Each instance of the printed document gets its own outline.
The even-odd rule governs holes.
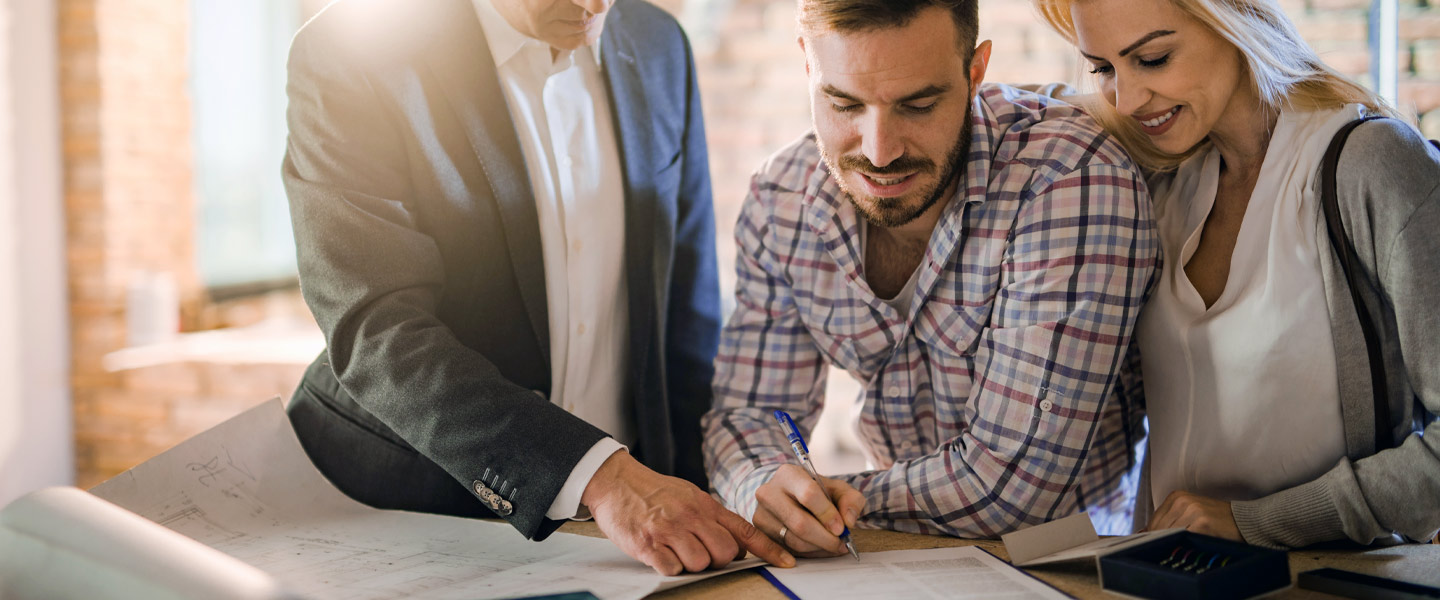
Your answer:
[[[755,566],[759,560],[741,561],[722,571],[666,578],[622,552],[607,540],[557,532],[541,543],[527,540],[508,524],[372,508],[346,497],[316,470],[301,447],[278,398],[250,410],[91,490],[94,495],[218,550],[275,578],[284,588],[305,597],[359,599],[406,598],[489,598],[586,591],[605,599],[633,599],[716,574]],[[185,557],[175,557],[179,568]]]

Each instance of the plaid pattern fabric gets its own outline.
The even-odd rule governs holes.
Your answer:
[[[793,460],[771,411],[788,410],[806,435],[815,426],[824,400],[825,364],[835,364],[865,384],[857,430],[875,470],[840,476],[868,497],[863,526],[984,538],[1088,509],[1106,531],[1128,531],[1141,412],[1112,387],[1158,261],[1159,247],[1142,176],[1120,147],[1076,108],[1005,86],[987,84],[974,99],[972,140],[959,196],[949,203],[931,239],[909,314],[899,314],[871,292],[863,276],[857,214],[824,165],[812,133],[777,153],[755,174],[737,226],[737,308],[724,329],[714,384],[715,406],[704,418],[706,463],[713,484],[730,508],[750,518],[755,510],[754,492],[780,465]]]

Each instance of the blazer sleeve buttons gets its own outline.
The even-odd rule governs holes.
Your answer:
[[[508,516],[513,513],[513,506],[511,502],[502,497],[480,480],[473,481],[473,489],[475,493],[484,505],[497,515],[503,517]]]

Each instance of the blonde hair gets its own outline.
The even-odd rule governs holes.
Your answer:
[[[1354,103],[1362,104],[1373,114],[1397,117],[1398,113],[1378,96],[1327,66],[1301,36],[1274,0],[1169,0],[1179,9],[1204,25],[1238,49],[1263,109],[1277,114],[1283,107],[1304,110],[1331,109]],[[1188,157],[1209,147],[1208,139],[1182,154],[1169,154],[1158,149],[1132,119],[1118,113],[1110,103],[1099,97],[1091,97],[1080,101],[1097,121],[1121,142],[1141,166],[1158,171],[1172,170]],[[1051,27],[1072,44],[1078,41],[1071,13],[1073,6],[1081,0],[1032,0],[1040,15]]]

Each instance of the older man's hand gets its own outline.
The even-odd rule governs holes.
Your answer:
[[[695,572],[722,567],[750,552],[776,566],[793,567],[796,559],[744,519],[723,507],[708,494],[685,480],[661,475],[645,467],[624,451],[617,451],[602,465],[585,489],[581,499],[607,537],[627,554],[650,566],[663,575],[675,575],[683,571]]]

